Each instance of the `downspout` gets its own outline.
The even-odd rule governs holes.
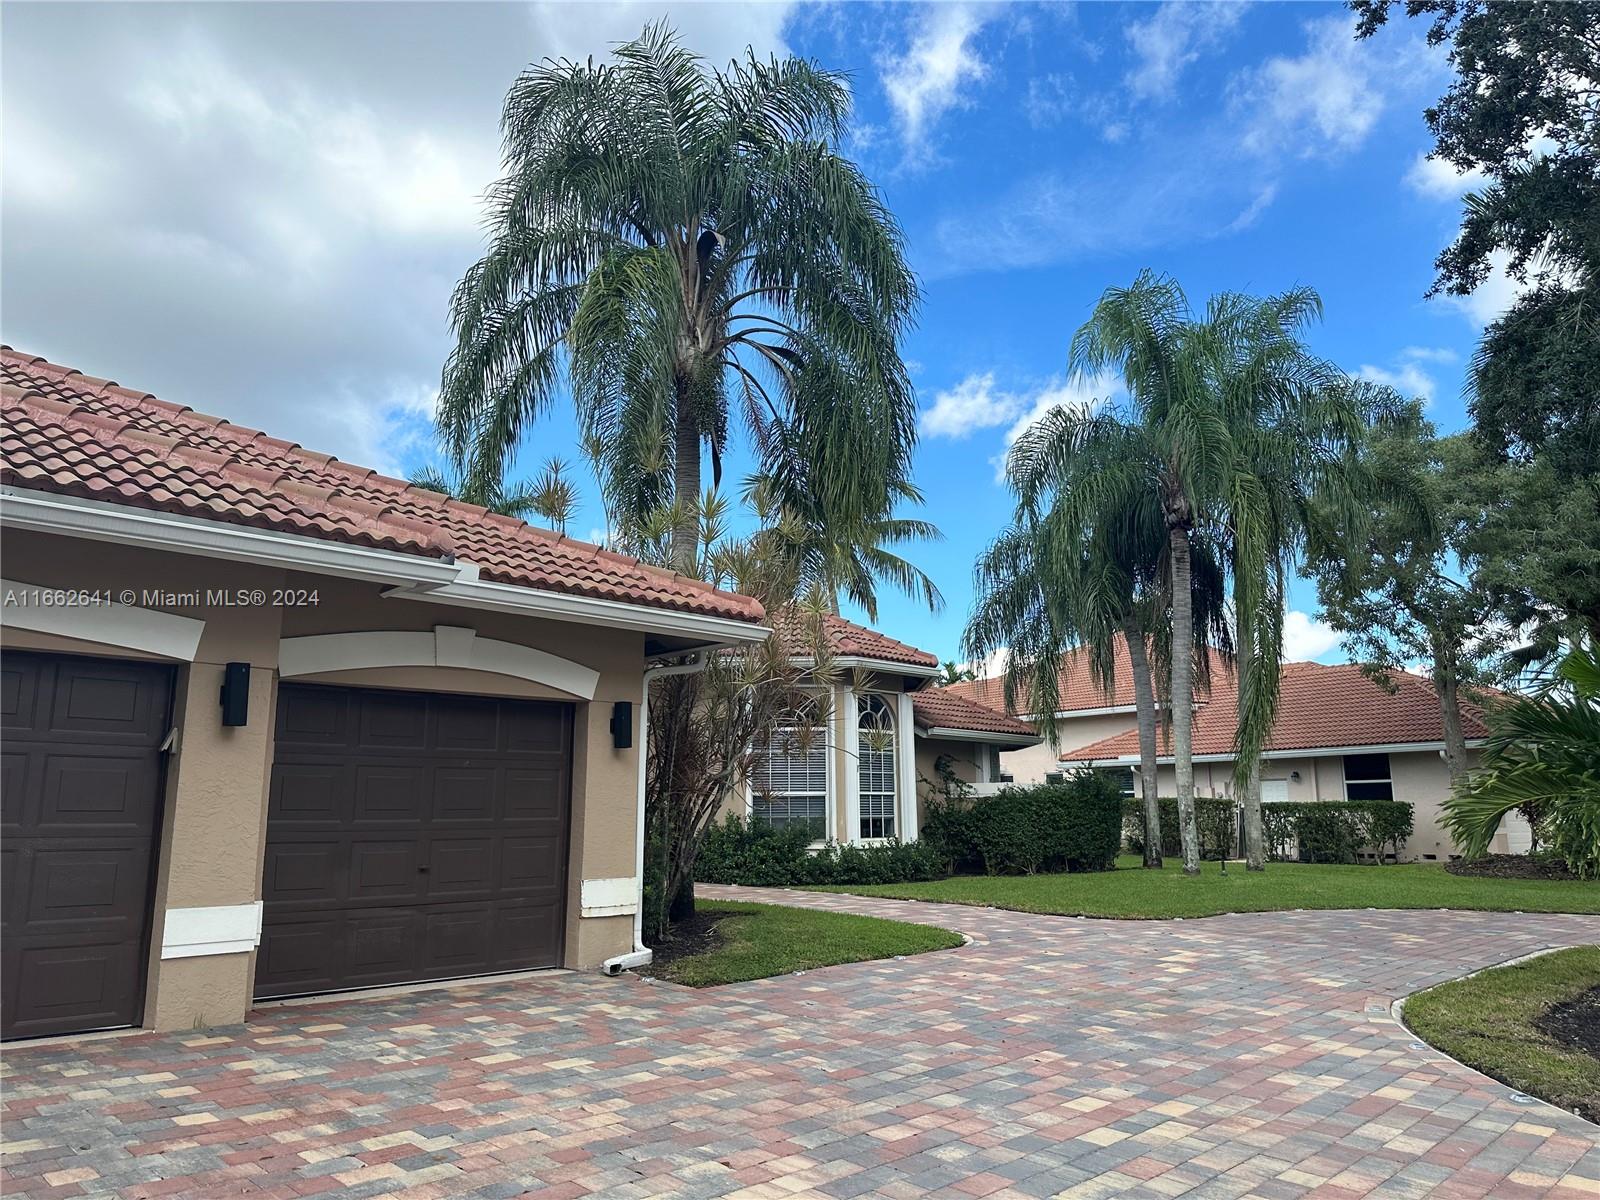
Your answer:
[[[643,944],[642,936],[645,866],[646,775],[648,763],[649,705],[651,683],[657,678],[701,673],[709,663],[708,650],[696,650],[683,662],[652,667],[644,670],[639,725],[639,766],[637,780],[635,863],[638,883],[633,927],[633,952],[609,958],[602,965],[603,974],[614,976],[625,970],[647,965],[652,961],[653,952]]]

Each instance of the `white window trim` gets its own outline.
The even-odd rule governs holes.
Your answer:
[[[586,700],[593,700],[599,681],[599,671],[532,647],[477,636],[474,629],[440,625],[431,632],[369,631],[285,638],[279,642],[279,675],[288,678],[332,672],[397,667],[453,667],[495,674],[544,685]]]
[[[834,773],[832,723],[831,718],[824,724],[824,789],[823,793],[824,823],[823,838],[811,841],[810,846],[815,849],[823,847],[834,835]],[[747,825],[753,824],[755,791],[748,774],[743,783],[745,820]]]
[[[855,844],[870,845],[884,844],[896,838],[903,840],[903,750],[906,740],[903,736],[897,703],[891,700],[890,694],[874,691],[860,693],[853,708],[856,714],[857,731],[853,744],[856,749],[856,765],[852,774],[856,782],[856,796],[857,816],[850,826]],[[860,747],[861,737],[859,720],[861,703],[877,698],[883,704],[891,725],[890,734],[895,740],[890,782],[893,787],[893,803],[890,811],[894,832],[888,837],[865,837],[860,832],[860,811],[862,794],[860,789],[861,759]]]
[[[1388,762],[1388,776],[1381,779],[1377,778],[1352,780],[1347,773],[1346,766],[1346,760],[1354,755],[1348,753],[1339,756],[1342,787],[1345,802],[1350,802],[1349,787],[1352,782],[1360,784],[1385,783],[1389,786],[1392,800],[1394,793],[1393,765],[1392,760]],[[1376,753],[1383,753],[1387,761],[1391,758],[1387,752],[1378,751],[1376,752],[1367,752],[1365,756],[1371,757]]]
[[[137,651],[186,662],[195,661],[205,625],[203,620],[126,604],[109,602],[66,606],[42,606],[32,603],[4,604],[3,611],[4,624],[9,627],[90,642],[109,647]],[[0,579],[0,598],[13,593],[69,592],[79,590],[69,586],[47,585]]]

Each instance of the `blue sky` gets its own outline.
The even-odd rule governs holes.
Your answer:
[[[744,46],[807,55],[850,75],[858,106],[849,146],[903,222],[926,300],[906,347],[925,416],[915,475],[946,541],[913,550],[948,600],[938,615],[892,593],[883,596],[879,627],[948,658],[956,655],[971,596],[971,562],[1011,509],[995,465],[1013,432],[1045,403],[1099,396],[1105,385],[1065,377],[1066,344],[1099,293],[1149,267],[1175,275],[1198,304],[1214,291],[1316,286],[1328,310],[1312,346],[1344,367],[1424,396],[1444,429],[1463,424],[1462,373],[1480,329],[1513,294],[1501,276],[1468,300],[1426,299],[1433,257],[1452,235],[1466,181],[1424,158],[1430,143],[1421,112],[1448,81],[1443,57],[1402,20],[1361,45],[1339,5],[670,4],[140,5],[81,11],[67,5],[9,7],[4,48],[4,335],[11,344],[378,468],[400,472],[427,462],[449,289],[480,248],[478,195],[496,172],[498,104],[518,68],[545,55],[595,56],[664,14],[696,49],[721,62]],[[1315,623],[1314,595],[1303,585],[1291,596],[1290,653],[1337,660],[1337,642]],[[529,473],[550,453],[577,462],[573,423],[561,406],[531,434],[517,465]],[[587,480],[587,500],[571,531],[585,537],[604,522]],[[71,36],[80,70],[56,72],[48,48]],[[742,453],[728,467],[735,481],[752,465]]]

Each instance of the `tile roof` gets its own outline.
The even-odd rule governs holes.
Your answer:
[[[1031,743],[1042,740],[1031,725],[988,706],[955,693],[948,687],[930,687],[911,693],[915,723],[926,729],[954,729],[986,734],[1009,735]]]
[[[1379,687],[1353,664],[1331,665],[1309,662],[1284,664],[1277,717],[1265,747],[1267,751],[1312,750],[1325,747],[1367,746],[1443,742],[1442,719],[1437,694],[1428,680],[1402,671],[1392,675],[1397,690],[1392,694]],[[1211,702],[1196,710],[1192,751],[1197,755],[1230,755],[1237,726],[1237,687],[1235,677],[1225,672],[1213,679]],[[1138,755],[1137,731],[1128,731],[1062,754],[1062,761],[1095,761]],[[1477,708],[1462,706],[1463,734],[1471,740],[1488,734]],[[1169,756],[1172,749],[1164,733],[1159,744],[1159,754]]]
[[[831,653],[839,657],[856,657],[889,663],[920,667],[938,667],[938,660],[934,655],[891,638],[886,635],[830,613],[822,616],[822,632]],[[808,654],[812,635],[807,626],[809,616],[793,609],[773,614],[772,623],[776,636],[795,653]]]
[[[1115,643],[1113,688],[1110,694],[1103,692],[1092,677],[1087,653],[1075,650],[1062,657],[1057,679],[1059,712],[1070,712],[1117,707],[1132,709],[1135,702],[1129,656],[1125,645],[1119,640]],[[951,691],[1004,711],[1004,680],[997,676],[949,685]],[[1211,650],[1211,672],[1214,679],[1223,679],[1229,668],[1222,656]],[[1019,712],[1029,712],[1026,696],[1019,695],[1016,707]]]
[[[525,523],[305,450],[298,445],[0,346],[1,481],[7,485],[436,558],[451,556],[480,568],[481,577],[490,581],[656,608],[755,622],[765,616],[757,601]]]

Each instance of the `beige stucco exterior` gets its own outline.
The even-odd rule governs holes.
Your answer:
[[[164,808],[155,879],[144,1021],[149,1028],[171,1029],[239,1022],[251,1006],[254,952],[162,958],[163,934],[167,913],[203,907],[248,905],[260,900],[280,640],[317,634],[389,631],[429,632],[438,626],[473,630],[477,636],[540,650],[599,673],[592,699],[492,671],[433,666],[393,666],[296,675],[296,681],[564,700],[574,705],[574,745],[564,964],[586,969],[632,949],[632,912],[584,918],[581,894],[584,880],[633,880],[639,758],[637,728],[632,749],[614,749],[609,724],[613,701],[633,701],[637,723],[646,637],[638,631],[384,597],[378,584],[8,529],[2,541],[6,579],[49,587],[139,591],[142,607],[205,621],[194,661],[177,663],[173,720],[177,734],[166,764]],[[67,617],[78,636],[6,626],[0,636],[5,647],[152,660],[162,656],[102,640],[92,608]],[[316,603],[286,608],[268,605],[212,606],[175,595],[210,588],[316,591]],[[222,727],[218,701],[224,663],[251,663],[250,718],[242,728]],[[176,594],[167,601],[149,602],[154,591]]]

